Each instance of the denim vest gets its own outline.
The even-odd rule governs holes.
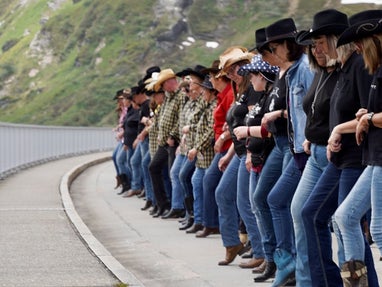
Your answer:
[[[303,98],[307,93],[310,87],[314,77],[314,73],[310,69],[307,55],[303,54],[290,68],[287,73],[286,77],[286,81],[289,95],[289,114],[290,119],[293,129],[293,149],[295,153],[300,153],[304,152],[302,145],[305,139],[305,133],[306,115],[303,109]]]

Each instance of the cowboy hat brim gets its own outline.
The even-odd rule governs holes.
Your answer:
[[[348,43],[352,42],[356,40],[359,40],[363,38],[368,37],[374,34],[381,33],[382,31],[382,19],[371,19],[369,20],[364,22],[358,23],[357,24],[350,27],[343,32],[340,36],[337,43],[337,47],[341,46]]]

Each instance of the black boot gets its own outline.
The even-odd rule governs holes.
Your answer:
[[[194,200],[192,196],[190,197],[186,197],[184,200],[184,205],[188,215],[191,216],[193,215],[193,204]]]
[[[158,210],[158,206],[156,204],[151,211],[150,210],[149,214],[152,215],[156,214]]]
[[[260,275],[254,278],[254,281],[257,282],[263,282],[274,276],[274,275],[276,271],[276,264],[273,262],[267,262],[266,268],[265,268],[264,272]]]
[[[179,230],[186,230],[192,226],[193,226],[194,220],[194,218],[190,216],[191,217],[188,217],[187,221],[179,227]]]
[[[122,194],[130,189],[131,185],[130,186],[130,181],[126,174],[121,174],[120,176],[122,183],[122,189],[118,194],[118,195]]]
[[[145,205],[143,205],[145,206],[140,209],[143,210],[143,211],[149,209],[152,205],[152,201],[151,200],[147,200]]]
[[[121,176],[119,175],[116,176],[116,182],[117,180],[116,185],[114,188],[115,189],[119,188],[122,184]]]

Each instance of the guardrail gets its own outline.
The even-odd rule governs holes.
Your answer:
[[[43,163],[48,161],[81,154],[111,150],[115,147],[116,142],[111,128],[77,127],[47,126],[13,124],[0,122],[0,180],[20,170],[34,165]]]

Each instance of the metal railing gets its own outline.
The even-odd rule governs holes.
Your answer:
[[[0,180],[16,172],[21,169],[56,159],[88,153],[111,150],[115,147],[116,142],[111,128],[77,127],[45,126],[13,124],[0,122]]]

